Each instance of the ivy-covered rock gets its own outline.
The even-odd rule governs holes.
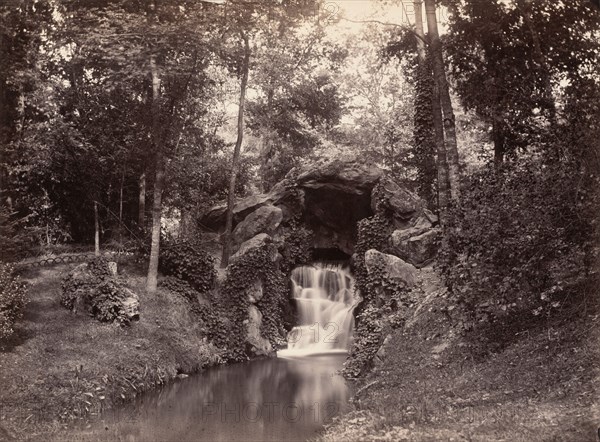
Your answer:
[[[270,235],[274,233],[281,223],[283,219],[283,213],[281,208],[271,205],[267,205],[259,208],[250,214],[241,222],[237,225],[232,234],[232,249],[237,250],[242,243],[261,233],[265,233]]]
[[[228,319],[227,337],[223,346],[229,350],[228,359],[234,361],[246,360],[248,357],[268,354],[285,342],[285,329],[286,305],[289,305],[289,296],[286,276],[279,268],[277,246],[268,235],[262,234],[245,243],[235,257],[230,260],[225,279],[220,289],[220,298],[223,310]],[[265,344],[265,340],[269,342],[270,348]]]
[[[248,318],[246,322],[247,342],[250,347],[250,352],[255,355],[260,356],[265,356],[270,354],[273,352],[273,348],[269,340],[262,336],[261,332],[263,316],[260,310],[254,305],[250,305],[248,308]]]
[[[240,259],[245,255],[255,250],[263,248],[272,243],[272,237],[265,233],[261,233],[242,243],[238,251],[230,257],[230,263]],[[276,261],[277,257],[277,249],[270,248],[272,261]]]
[[[63,280],[60,302],[66,308],[76,313],[84,313],[103,322],[118,322],[122,324],[127,324],[132,320],[139,318],[139,299],[136,293],[129,289],[117,278],[112,275],[107,261],[103,258],[96,258],[91,261],[75,267]]]
[[[417,269],[412,265],[395,256],[382,253],[374,249],[371,249],[365,253],[365,264],[369,275],[373,275],[378,272],[382,272],[382,276],[390,281],[395,282],[399,284],[403,284],[407,287],[411,287],[416,282]]]

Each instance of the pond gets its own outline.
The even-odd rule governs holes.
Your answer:
[[[174,382],[157,391],[144,394],[135,401],[103,415],[101,421],[84,430],[73,432],[71,436],[76,440],[174,441],[303,441],[315,437],[327,422],[337,415],[349,411],[350,392],[342,376],[336,373],[341,369],[352,341],[354,321],[353,310],[358,300],[354,292],[352,275],[341,265],[315,264],[296,268],[291,275],[293,286],[292,298],[297,302],[299,323],[288,335],[288,348],[278,351],[278,358],[258,360],[252,362],[212,368],[203,373]]]
[[[303,441],[314,437],[332,417],[349,410],[350,392],[342,377],[335,373],[341,368],[346,355],[329,354],[289,359],[267,359],[209,369],[203,373],[179,380],[166,386],[159,391],[144,394],[135,401],[122,407],[104,414],[101,421],[93,424],[91,428],[79,431],[72,435],[74,440],[180,441]]]

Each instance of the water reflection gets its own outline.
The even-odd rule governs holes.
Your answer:
[[[350,393],[341,376],[334,373],[341,368],[345,356],[330,355],[310,357],[292,360],[279,359],[263,360],[212,369],[202,374],[176,382],[156,393],[145,395],[134,403],[108,414],[91,429],[77,434],[77,440],[164,441],[272,441],[305,440],[316,435],[323,425],[335,415],[347,411]]]

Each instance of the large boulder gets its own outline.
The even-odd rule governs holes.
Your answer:
[[[309,166],[291,171],[267,193],[238,200],[233,209],[235,227],[232,236],[232,248],[234,252],[245,242],[260,234],[264,234],[277,238],[281,236],[281,231],[292,218],[301,220],[302,224],[313,232],[311,247],[322,250],[337,250],[348,256],[353,254],[357,236],[357,222],[376,213],[383,214],[393,221],[389,234],[395,230],[393,238],[389,239],[386,250],[415,264],[427,261],[434,252],[436,235],[430,234],[420,237],[437,224],[437,217],[426,208],[424,203],[418,196],[397,184],[389,178],[382,176],[382,170],[376,166],[357,159],[332,159],[318,162]],[[222,204],[209,210],[200,221],[201,225],[222,232],[225,224],[226,205]]]
[[[371,199],[371,207],[374,212],[385,213],[391,217],[397,227],[403,228],[408,226],[412,220],[419,216],[425,208],[425,203],[415,194],[401,187],[389,178],[385,178],[381,180],[380,185],[373,189]]]
[[[261,233],[242,243],[238,251],[230,257],[230,262],[233,262],[242,258],[246,254],[252,251],[260,248],[265,247],[272,243],[272,237],[265,233]],[[277,248],[272,248],[272,254],[271,258],[274,263],[278,258]]]
[[[276,230],[279,226],[283,219],[283,213],[281,209],[272,205],[266,205],[259,208],[250,214],[241,222],[237,225],[232,234],[232,249],[237,250],[242,243],[250,239],[260,233],[265,233],[270,235],[274,234]]]
[[[232,210],[234,227],[241,222],[249,215],[264,206],[273,205],[282,209],[285,221],[290,218],[302,210],[303,198],[302,192],[298,190],[290,180],[286,179],[278,183],[267,193],[251,195],[236,201]],[[226,221],[227,203],[221,203],[210,208],[200,217],[199,224],[200,229],[222,231]]]
[[[417,269],[412,264],[408,263],[396,256],[383,253],[375,249],[369,249],[365,255],[365,265],[369,274],[374,274],[382,270],[385,278],[408,287],[413,286],[415,283],[417,275]]]
[[[301,187],[311,189],[322,189],[333,190],[356,195],[369,194],[381,177],[383,172],[380,168],[373,164],[366,163],[358,159],[352,159],[348,160],[335,160],[323,161],[303,170],[300,171],[295,181]]]
[[[249,349],[252,354],[258,356],[265,356],[271,354],[273,351],[272,345],[270,344],[269,340],[263,337],[260,332],[263,316],[259,309],[254,305],[250,305],[248,309],[248,318],[246,323],[247,337],[247,342],[250,348]]]
[[[418,267],[427,264],[436,256],[442,231],[438,228],[413,228],[403,230],[397,230],[392,233],[390,240],[390,247],[394,254],[408,261]]]

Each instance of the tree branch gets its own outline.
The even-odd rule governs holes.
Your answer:
[[[427,40],[416,33],[411,27],[404,25],[389,22],[385,22],[378,20],[370,19],[372,20],[352,20],[344,17],[340,17],[340,19],[353,23],[362,24],[366,24],[370,23],[379,24],[385,26],[391,26],[399,28],[403,30],[411,33],[421,40],[428,46]]]

